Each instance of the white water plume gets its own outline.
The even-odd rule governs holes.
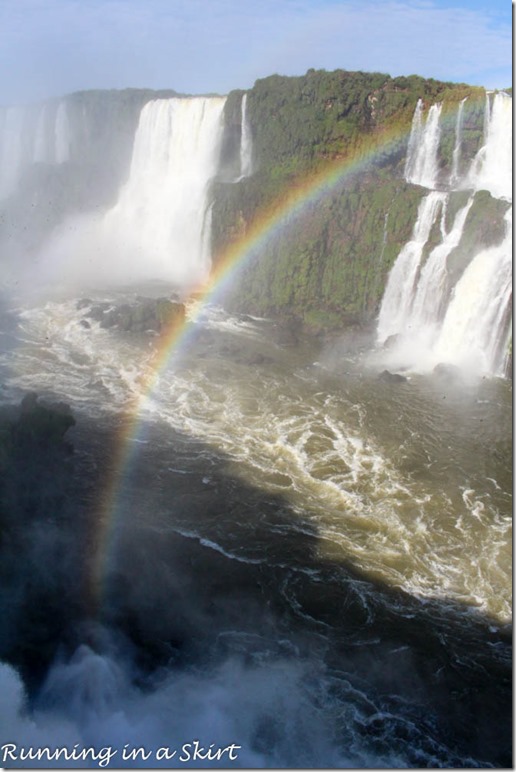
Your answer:
[[[512,200],[512,98],[501,91],[492,97],[492,106],[490,102],[490,94],[486,94],[486,126],[484,143],[473,162],[468,178],[467,183],[476,190],[488,190],[494,197],[508,200]]]
[[[242,112],[241,125],[241,137],[240,160],[240,173],[241,177],[248,177],[252,172],[252,137],[247,115],[247,93],[245,93],[242,99],[242,103],[241,108]]]
[[[439,147],[440,133],[440,119],[442,108],[442,103],[431,106],[425,123],[423,123],[423,102],[420,98],[417,104],[413,119],[411,132],[409,140],[405,170],[405,181],[432,189],[436,183],[438,172],[437,152]]]
[[[432,228],[438,216],[443,213],[443,208],[446,197],[444,193],[433,191],[423,199],[419,207],[418,214],[411,239],[402,249],[389,275],[378,321],[377,337],[379,342],[384,343],[390,336],[405,331],[405,321],[408,317],[413,300],[421,259]]]
[[[68,160],[71,136],[66,104],[64,100],[58,104],[49,102],[36,105],[9,107],[0,111],[0,198],[5,198],[15,192],[24,170],[35,164],[60,164]]]
[[[135,137],[128,180],[120,192],[117,204],[101,216],[86,215],[66,222],[59,230],[46,250],[43,278],[53,278],[55,282],[102,284],[127,283],[151,278],[167,281],[181,287],[194,286],[207,277],[211,265],[210,244],[210,184],[218,169],[223,126],[222,117],[225,98],[196,98],[155,99],[143,107]]]
[[[4,198],[11,193],[17,183],[23,161],[23,148],[22,143],[23,121],[23,109],[11,107],[3,111],[2,117],[0,143],[0,198]]]
[[[502,368],[510,330],[510,307],[512,296],[512,210],[508,210],[505,218],[506,230],[504,239],[500,245],[482,250],[474,257],[456,286],[434,349],[434,356],[438,361],[457,363],[486,372],[499,372]]]
[[[44,163],[48,161],[49,154],[47,125],[49,117],[49,109],[48,105],[44,104],[41,109],[37,119],[34,142],[33,153],[33,159],[34,163]]]
[[[471,250],[471,261],[456,287],[451,288],[447,257],[461,244],[468,214],[474,201],[474,193],[457,213],[450,231],[444,232],[444,199],[441,220],[441,242],[431,250],[425,260],[425,247],[432,233],[438,199],[432,197],[440,194],[433,193],[422,201],[411,240],[402,249],[389,275],[378,319],[377,338],[381,345],[391,336],[399,336],[395,348],[388,356],[389,364],[398,361],[411,368],[426,370],[441,361],[473,367],[483,372],[498,373],[501,369],[508,330],[509,304],[508,287],[511,250],[508,223],[507,233],[501,244],[491,248]],[[496,198],[512,200],[512,99],[503,92],[487,96],[484,123],[485,141],[474,159],[466,176],[461,176],[462,128],[465,99],[460,103],[457,114],[450,187],[489,191]],[[441,104],[429,109],[427,121],[423,123],[423,102],[419,99],[414,115],[407,156],[405,175],[407,181],[432,187],[437,183],[437,158]]]
[[[58,106],[55,121],[55,159],[56,163],[60,164],[68,160],[70,155],[70,148],[71,134],[68,114],[66,102],[62,101]]]
[[[404,320],[403,331],[409,332],[418,349],[422,361],[427,352],[425,351],[431,343],[438,331],[447,297],[447,281],[448,277],[447,258],[460,241],[467,216],[473,203],[474,196],[471,196],[465,206],[458,211],[450,231],[444,235],[442,242],[431,251],[421,271],[410,310]]]
[[[69,160],[70,154],[71,132],[66,102],[63,100],[57,105],[49,103],[44,103],[38,108],[35,116],[30,115],[27,127],[27,131],[29,139],[27,156],[25,163],[61,164]]]
[[[210,266],[209,242],[205,237],[205,219],[207,211],[209,185],[218,168],[222,126],[221,118],[225,98],[192,98],[184,99],[157,100],[147,104],[142,111],[135,141],[129,179],[120,196],[118,203],[105,217],[103,228],[109,239],[115,241],[119,239],[126,253],[122,255],[122,261],[129,273],[165,278],[180,284],[200,281],[206,277]]]
[[[459,181],[460,177],[461,150],[462,144],[462,130],[464,106],[467,99],[467,97],[460,101],[457,113],[455,132],[455,144],[452,157],[452,168],[450,176],[450,186],[454,186]]]

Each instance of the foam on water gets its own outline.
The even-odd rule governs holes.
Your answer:
[[[361,405],[344,393],[320,391],[315,369],[312,375],[295,378],[297,369],[274,361],[252,366],[223,358],[219,354],[196,357],[195,350],[181,362],[162,371],[153,395],[142,404],[144,416],[149,420],[168,423],[172,428],[200,440],[232,459],[233,473],[285,498],[317,528],[320,555],[337,547],[347,559],[370,575],[422,598],[447,598],[463,602],[505,621],[510,615],[510,525],[491,498],[492,485],[472,501],[470,494],[457,495],[403,472],[372,433],[367,418],[369,407],[366,397]],[[138,393],[140,380],[152,358],[148,345],[94,325],[85,330],[74,302],[51,304],[22,314],[24,334],[34,342],[19,349],[16,361],[17,373],[10,382],[21,388],[46,388],[80,408],[99,410],[99,384],[103,391],[102,409],[118,412]],[[207,327],[241,338],[259,339],[260,329],[251,322],[224,318],[219,311],[206,319]],[[232,555],[229,546],[210,533],[198,534]],[[263,560],[259,552],[246,554],[246,559]],[[400,462],[411,448],[398,447]],[[45,341],[45,357],[37,348]]]

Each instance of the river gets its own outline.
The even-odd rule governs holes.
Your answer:
[[[191,307],[192,327],[153,373],[160,336],[103,329],[88,316],[91,304],[63,299],[15,309],[0,362],[4,401],[16,401],[27,389],[70,404],[78,423],[69,433],[83,480],[80,507],[89,511],[94,535],[83,553],[89,574],[95,574],[95,618],[105,631],[102,646],[85,639],[71,659],[53,666],[36,707],[36,723],[51,714],[59,724],[65,714],[82,741],[97,742],[108,736],[141,746],[180,745],[194,736],[217,747],[236,741],[242,748],[237,766],[502,766],[510,761],[510,646],[512,531],[512,384],[504,379],[466,376],[455,370],[424,375],[406,371],[403,380],[381,379],[382,357],[367,336],[351,332],[324,342],[288,336],[270,320],[230,315],[217,306]],[[93,699],[84,685],[101,661],[104,674]],[[134,648],[119,661],[115,641],[122,634]],[[121,293],[98,298],[116,305],[131,298]]]

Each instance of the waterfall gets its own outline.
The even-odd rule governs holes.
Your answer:
[[[388,231],[388,222],[389,220],[390,208],[386,213],[384,217],[384,221],[382,241],[382,245],[380,254],[379,259],[379,263],[381,263],[383,259],[387,243]]]
[[[9,107],[3,111],[1,127],[0,144],[0,198],[4,198],[11,194],[16,186],[24,160],[23,143],[24,113],[23,108],[15,107]]]
[[[464,207],[459,210],[455,217],[451,230],[444,234],[443,241],[431,251],[422,269],[411,310],[405,322],[407,328],[416,336],[419,332],[426,331],[440,320],[443,306],[446,300],[447,278],[447,259],[452,250],[458,245],[462,236],[466,219],[474,199],[473,194]]]
[[[404,176],[406,181],[411,181],[416,159],[418,154],[421,143],[421,139],[423,131],[423,103],[422,99],[418,99],[414,113],[411,129],[409,137]]]
[[[501,374],[510,332],[512,288],[512,212],[510,208],[505,216],[506,230],[505,237],[500,245],[480,251],[472,260],[456,286],[444,320],[439,337],[434,348],[435,361],[453,362],[483,371]]]
[[[467,97],[460,101],[457,114],[455,133],[455,144],[452,157],[452,168],[450,176],[450,186],[454,186],[458,182],[460,175],[459,169],[460,165],[461,148],[462,138],[462,129],[464,105],[467,100]]]
[[[113,260],[121,261],[118,267],[129,276],[148,276],[165,279],[181,285],[198,282],[206,278],[211,264],[209,240],[206,236],[209,185],[218,168],[223,125],[222,116],[225,98],[173,98],[151,101],[143,107],[135,138],[129,177],[114,208],[104,216],[102,238],[113,247]]]
[[[242,113],[241,120],[241,135],[240,158],[240,177],[248,177],[252,172],[252,141],[250,128],[247,116],[247,93],[244,93],[242,100],[241,109]]]
[[[207,278],[211,265],[211,212],[210,185],[219,168],[225,98],[218,97],[165,98],[147,102],[142,108],[134,139],[128,178],[119,191],[117,202],[105,212],[84,214],[66,220],[45,247],[42,268],[44,279],[63,284],[117,284],[148,280],[164,280],[180,288],[189,289]],[[59,158],[64,158],[69,150],[66,131],[66,114],[63,110],[56,148]]]
[[[446,200],[446,194],[441,192],[433,191],[423,199],[419,207],[418,214],[411,239],[402,249],[389,275],[379,316],[377,335],[379,343],[384,343],[390,336],[403,332],[412,303],[422,256],[433,226],[439,214],[443,215],[444,211],[443,207]],[[441,216],[441,229],[443,219]]]
[[[34,163],[59,164],[68,160],[71,135],[66,105],[63,100],[58,106],[49,102],[34,106],[10,107],[3,110],[0,120],[0,200],[14,193],[24,171]]]
[[[38,163],[43,163],[48,162],[49,158],[48,127],[48,114],[49,110],[48,105],[43,104],[40,109],[36,121],[35,134],[33,146],[33,162]]]
[[[405,181],[433,189],[435,186],[439,169],[437,156],[440,137],[440,119],[442,108],[442,104],[431,105],[426,122],[423,126],[423,101],[419,99],[414,114],[408,148],[405,170]]]
[[[493,103],[490,102],[490,95],[486,94],[486,112],[484,145],[482,146],[472,164],[467,183],[476,190],[488,190],[494,197],[512,200],[512,98],[502,92],[494,95]]]
[[[510,314],[512,263],[512,223],[509,213],[506,217],[506,233],[500,245],[471,250],[471,259],[454,287],[450,286],[448,259],[453,250],[461,243],[468,214],[474,202],[475,191],[487,190],[496,198],[510,200],[512,189],[512,99],[504,93],[487,95],[484,122],[484,141],[465,176],[461,172],[462,131],[464,100],[458,105],[450,186],[472,189],[469,199],[458,211],[448,233],[444,230],[445,212],[450,194],[432,192],[421,203],[411,239],[401,250],[389,275],[378,318],[377,341],[383,345],[392,335],[398,338],[390,357],[401,356],[402,364],[425,370],[441,361],[473,367],[484,372],[501,373],[510,329]],[[437,155],[439,140],[439,118],[442,105],[434,105],[428,112],[427,121],[423,123],[423,102],[419,99],[414,114],[406,159],[405,178],[409,182],[434,188],[437,178]],[[425,248],[441,210],[441,241],[427,254]]]
[[[54,154],[56,163],[60,164],[68,160],[70,156],[70,149],[71,133],[66,102],[62,101],[58,106],[55,118],[55,125],[53,133],[55,139]]]

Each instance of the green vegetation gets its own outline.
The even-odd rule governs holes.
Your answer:
[[[375,313],[381,299],[386,277],[403,243],[410,238],[423,190],[406,184],[403,180],[387,180],[374,175],[352,180],[333,193],[305,206],[300,216],[292,218],[277,237],[269,241],[260,258],[245,268],[229,301],[235,309],[256,313],[295,315],[309,326],[320,328],[324,319],[326,327],[336,328],[344,322],[357,323],[368,321]],[[219,192],[218,204],[223,201],[214,219],[220,229],[219,215],[233,212],[238,199],[237,186],[233,186],[233,190],[226,188],[225,192],[232,194],[224,202]],[[242,195],[236,217],[229,230],[234,237],[243,234],[248,214],[241,204],[246,200]]]
[[[244,238],[252,224],[265,215],[271,222],[288,192],[319,174],[342,168],[342,181],[328,192],[305,204],[299,215],[284,218],[276,236],[268,239],[260,254],[241,272],[228,301],[235,310],[297,318],[314,330],[336,328],[345,324],[370,322],[377,314],[388,273],[403,244],[410,238],[424,189],[404,183],[403,174],[408,137],[416,103],[421,97],[427,105],[443,101],[442,135],[440,163],[443,180],[450,179],[458,105],[467,97],[463,111],[462,158],[469,162],[478,149],[483,135],[484,89],[426,79],[416,76],[393,78],[385,74],[341,71],[330,72],[310,70],[305,76],[294,78],[275,75],[258,81],[248,93],[247,112],[252,132],[255,172],[250,178],[228,184],[224,173],[214,187],[212,241],[215,255],[223,256],[228,246]],[[225,108],[226,138],[223,150],[225,169],[235,170],[240,143],[242,92],[231,92]],[[435,232],[432,239],[437,244],[441,234]]]
[[[389,133],[404,136],[409,130],[416,102],[420,97],[430,104],[439,101],[446,101],[451,111],[466,96],[476,96],[484,90],[463,86],[456,86],[415,76],[396,78],[377,73],[349,72],[341,70],[330,72],[310,70],[304,77],[292,78],[275,75],[258,81],[249,93],[248,112],[253,130],[256,154],[262,167],[275,176],[289,175],[309,171],[322,161],[367,152],[373,142],[380,146],[382,136]]]

